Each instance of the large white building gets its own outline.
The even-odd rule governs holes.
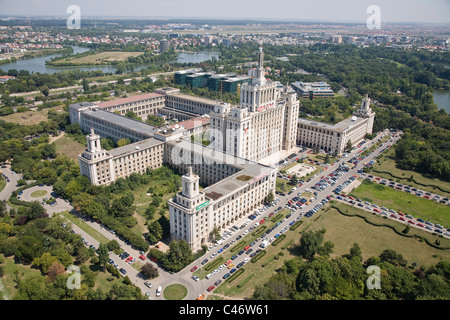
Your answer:
[[[298,121],[298,129],[297,144],[313,148],[318,147],[327,152],[332,152],[338,154],[342,154],[349,140],[353,146],[362,141],[367,133],[371,134],[374,120],[375,114],[370,107],[370,100],[367,95],[363,99],[360,107],[355,111],[353,116],[333,125],[331,124],[300,118]]]
[[[219,231],[241,223],[253,210],[261,205],[268,194],[275,189],[276,168],[263,164],[262,161],[282,150],[289,150],[299,144],[341,153],[349,139],[354,145],[363,139],[365,134],[372,132],[374,116],[367,95],[363,100],[360,108],[355,111],[354,116],[335,125],[326,124],[299,118],[299,103],[295,91],[264,78],[263,53],[261,48],[258,54],[258,67],[251,83],[241,85],[241,100],[238,106],[183,94],[172,88],[160,88],[154,93],[102,103],[79,103],[68,106],[71,122],[79,123],[84,131],[89,132],[86,150],[79,156],[80,172],[89,178],[93,185],[106,185],[121,177],[126,177],[133,173],[143,173],[147,168],[156,169],[164,164],[175,168],[182,173],[182,190],[168,201],[170,216],[170,233],[173,239],[185,239],[193,251],[211,241],[210,233],[216,227]],[[158,114],[164,110],[170,114],[189,118],[188,122],[162,128],[157,128],[146,123],[125,117],[126,112],[131,111],[144,118],[150,114]],[[107,137],[117,140],[128,137],[133,143],[126,146],[107,151],[100,146],[100,137]],[[190,141],[191,135],[202,133],[210,127],[211,144],[207,146]],[[193,117],[203,115],[197,122]],[[207,187],[200,190],[200,183]]]
[[[247,159],[260,161],[282,150],[288,150],[296,146],[297,124],[299,109],[299,102],[294,91],[288,87],[280,86],[275,82],[266,79],[264,75],[263,59],[264,55],[261,47],[258,56],[258,63],[255,76],[250,83],[242,83],[240,95],[240,106],[235,106],[225,103],[217,103],[210,114],[210,147]]]

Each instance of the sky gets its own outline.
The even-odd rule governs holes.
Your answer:
[[[153,18],[157,17],[202,18],[263,19],[346,22],[366,22],[372,12],[367,13],[367,8],[371,5],[377,5],[380,10],[381,23],[404,22],[413,22],[450,23],[450,0],[307,0],[168,0],[0,0],[0,16],[13,16],[17,15],[34,16],[55,16],[68,17],[67,10],[68,6],[73,5],[80,6],[81,16],[130,17],[143,17]]]

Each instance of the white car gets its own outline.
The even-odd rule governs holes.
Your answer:
[[[160,286],[159,285],[156,291],[156,296],[159,297],[161,295],[162,287]]]

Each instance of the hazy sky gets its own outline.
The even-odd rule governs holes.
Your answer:
[[[81,10],[81,16],[125,16],[156,17],[190,17],[213,18],[261,18],[305,20],[342,21],[365,22],[370,14],[366,12],[369,5],[379,5],[382,23],[387,22],[427,22],[450,23],[450,0],[310,0],[306,1],[302,0],[0,0],[0,15],[48,15],[69,16],[66,12],[68,5],[78,5]]]

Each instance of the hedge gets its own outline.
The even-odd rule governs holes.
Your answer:
[[[263,250],[255,256],[250,260],[253,263],[255,263],[263,257],[267,252]]]
[[[272,246],[275,246],[279,244],[277,243],[279,243],[286,238],[286,235],[283,234],[281,235],[276,239],[272,242]]]
[[[243,268],[238,269],[236,272],[235,272],[228,278],[225,280],[228,281],[230,284],[233,281],[245,271],[245,269]]]

